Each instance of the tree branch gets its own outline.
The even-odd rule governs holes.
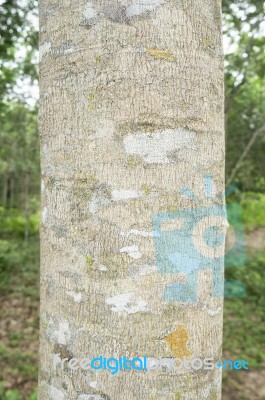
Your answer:
[[[265,122],[260,128],[255,131],[245,149],[241,155],[234,168],[233,169],[231,174],[227,181],[227,186],[231,183],[235,176],[242,162],[248,153],[254,143],[260,134],[265,131]]]

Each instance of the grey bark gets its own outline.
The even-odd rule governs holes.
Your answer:
[[[212,295],[212,271],[199,270],[198,301],[191,303],[166,302],[164,298],[165,286],[184,281],[181,274],[160,274],[157,269],[152,222],[155,213],[194,208],[194,201],[181,194],[181,187],[189,187],[207,207],[203,184],[204,173],[211,173],[215,178],[215,193],[222,193],[224,186],[224,118],[223,95],[223,57],[221,36],[220,5],[218,0],[158,0],[86,1],[66,0],[55,2],[40,0],[40,92],[41,106],[39,120],[41,144],[42,183],[40,353],[39,399],[70,400],[120,400],[125,398],[129,400],[219,400],[221,396],[221,371],[217,368],[211,371],[178,371],[172,374],[159,370],[149,373],[126,370],[112,377],[109,371],[89,371],[85,379],[81,369],[72,371],[68,368],[53,367],[53,356],[58,353],[62,359],[129,356],[197,358],[213,357],[216,363],[220,360],[222,340],[222,299]]]

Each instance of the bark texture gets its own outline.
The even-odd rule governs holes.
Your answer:
[[[54,354],[60,354],[61,359],[104,357],[175,357],[200,358],[213,357],[217,363],[221,356],[222,332],[222,299],[212,295],[212,271],[202,268],[198,273],[198,300],[192,303],[164,301],[165,286],[185,281],[185,274],[158,272],[152,221],[154,214],[195,207],[193,199],[181,194],[181,187],[189,187],[201,201],[201,206],[209,206],[203,183],[205,173],[214,175],[216,195],[222,193],[224,186],[223,62],[219,0],[92,0],[88,2],[81,0],[40,0],[40,74],[41,106],[39,119],[41,143],[42,188],[41,261],[41,318],[39,400],[46,400],[219,400],[221,396],[221,371],[217,368],[211,371],[182,370],[172,373],[160,369],[152,372],[124,371],[112,376],[109,371],[88,371],[85,377],[80,368],[73,371],[52,366]]]

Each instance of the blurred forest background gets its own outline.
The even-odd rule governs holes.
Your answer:
[[[37,62],[38,33],[37,24],[37,2],[33,0],[0,0],[0,289],[1,311],[0,336],[0,400],[37,400],[38,321],[39,239],[38,235],[40,170],[39,161],[39,141],[37,129],[37,115],[38,111],[37,88],[38,69]],[[226,170],[227,184],[236,183],[237,188],[230,198],[242,205],[248,253],[248,264],[226,269],[226,278],[241,280],[245,285],[247,294],[244,298],[235,293],[225,298],[224,327],[224,358],[249,360],[250,372],[228,371],[224,373],[223,400],[265,399],[265,281],[264,277],[265,257],[265,44],[264,0],[224,0],[223,5],[223,27],[226,56],[225,63],[226,97]]]

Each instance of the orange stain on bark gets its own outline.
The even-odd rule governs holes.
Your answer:
[[[181,325],[175,331],[164,337],[164,339],[168,344],[170,348],[173,355],[178,358],[183,359],[184,357],[189,358],[191,357],[191,353],[187,346],[187,342],[189,338],[188,333],[186,329],[183,325]]]

